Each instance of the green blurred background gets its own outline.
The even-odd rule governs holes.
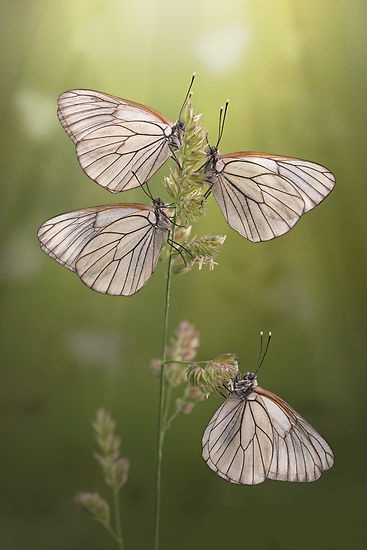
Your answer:
[[[179,418],[168,435],[164,458],[162,550],[235,547],[268,550],[342,549],[362,544],[362,517],[365,513],[365,326],[366,284],[365,183],[366,73],[366,4],[365,0],[155,1],[88,0],[68,1],[15,0],[2,4],[2,71],[1,108],[3,207],[1,236],[2,328],[0,485],[1,489],[0,548],[6,550],[113,549],[113,541],[71,501],[76,490],[104,490],[91,453],[94,446],[90,424],[97,408],[103,404],[116,417],[123,440],[123,453],[131,459],[131,474],[122,496],[123,518],[128,550],[152,548],[156,420],[158,384],[147,367],[151,357],[159,356],[163,313],[164,263],[142,291],[132,298],[115,298],[91,292],[75,276],[40,252],[35,231],[45,219],[67,210],[119,200],[88,180],[77,163],[74,148],[56,119],[55,109],[58,93],[76,87],[96,89],[145,103],[175,120],[192,72],[198,72],[193,101],[211,138],[215,139],[219,106],[230,96],[231,102],[221,151],[250,150],[298,156],[325,164],[335,172],[338,186],[329,198],[285,236],[269,243],[253,245],[229,229],[212,198],[207,215],[195,228],[195,233],[227,233],[218,268],[176,277],[173,283],[171,330],[183,319],[193,322],[201,331],[201,360],[223,352],[238,352],[244,372],[255,367],[260,329],[273,331],[273,342],[259,382],[291,403],[330,440],[336,455],[336,466],[315,484],[288,484],[269,481],[258,487],[234,487],[215,476],[200,458],[201,434],[221,399],[213,397],[197,406],[191,415]],[[123,194],[123,201],[146,202],[140,189]],[[152,189],[160,195],[166,166],[153,178]]]

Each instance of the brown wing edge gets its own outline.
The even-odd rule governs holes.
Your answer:
[[[324,168],[333,175],[335,181],[335,176],[331,170],[323,164],[313,161],[297,157],[286,156],[278,154],[273,154],[261,153],[249,151],[242,152],[237,152],[222,154],[218,155],[218,159],[231,158],[235,158],[258,157],[273,160],[285,160],[293,161],[291,160],[302,161],[320,166]]]
[[[298,418],[301,417],[302,421],[309,426],[314,430],[317,431],[310,423],[301,416],[301,414],[292,407],[284,400],[278,396],[267,390],[258,386],[253,390],[258,394],[268,398],[274,402],[284,413],[289,418],[295,423],[296,423],[301,430],[303,428],[299,424]]]
[[[59,98],[63,95],[69,93],[73,93],[76,95],[80,95],[76,92],[86,92],[84,93],[92,92],[103,95],[110,98],[115,101],[120,103],[124,103],[147,111],[155,116],[164,123],[170,126],[174,126],[172,122],[162,114],[154,109],[143,104],[130,100],[118,97],[108,93],[90,89],[85,89],[79,88],[81,89],[74,89],[65,91],[61,93],[58,99],[59,104]],[[61,124],[64,126],[61,121],[60,119]],[[60,105],[59,108],[60,111]]]

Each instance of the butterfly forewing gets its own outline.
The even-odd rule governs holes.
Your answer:
[[[271,240],[288,232],[297,222],[303,214],[316,206],[329,194],[335,183],[334,175],[326,168],[318,164],[295,158],[244,152],[217,156],[214,170],[208,163],[207,172],[207,180],[218,203],[229,225],[250,241],[257,242]]]
[[[266,390],[256,387],[244,400],[235,393],[230,395],[214,415],[203,435],[203,457],[209,467],[221,477],[232,483],[253,485],[263,482],[266,478],[283,481],[309,482],[317,480],[323,471],[332,467],[334,460],[331,448],[315,429],[284,401]]]
[[[119,192],[139,186],[139,181],[143,182],[153,175],[172,153],[168,139],[172,132],[173,123],[156,111],[137,103],[90,90],[71,90],[60,95],[58,102],[58,117],[63,127],[76,145],[77,156],[81,166],[88,176],[102,186],[112,192]]]
[[[263,409],[256,400],[256,396],[253,392],[247,401],[242,399],[235,394],[230,395],[212,419],[203,437],[203,457],[211,469],[228,481],[238,484],[257,484],[264,481],[272,458],[272,452],[271,437],[272,431],[268,416],[264,413]]]
[[[102,293],[116,295],[131,295],[141,289],[155,270],[163,244],[163,232],[168,228],[157,223],[157,217],[152,207],[136,204],[121,204],[83,209],[58,216],[49,220],[42,225],[38,233],[42,249],[54,259],[69,269],[76,272],[83,282],[92,289]]]

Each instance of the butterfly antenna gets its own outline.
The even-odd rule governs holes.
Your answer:
[[[151,199],[153,202],[154,198],[153,195],[150,189],[148,182],[145,182],[145,183],[147,190],[148,197],[149,195]],[[143,188],[144,190],[144,187]]]
[[[191,78],[190,84],[187,91],[184,101],[180,110],[178,120],[181,120],[182,113],[185,107],[190,96],[192,87],[196,76],[196,72],[194,72]]]
[[[256,375],[262,365],[268,350],[270,343],[272,334],[270,331],[268,334],[268,338],[266,346],[263,354],[261,358],[261,353],[259,357],[259,362],[257,368],[255,372]],[[261,331],[260,336],[261,336],[261,340],[262,342],[262,337],[263,333]],[[261,347],[262,347],[262,343],[261,342]]]
[[[259,365],[261,360],[263,345],[263,336],[264,334],[262,330],[260,333],[260,346],[258,360],[257,364]]]
[[[221,124],[223,113],[223,108],[221,105],[220,110],[219,116],[218,129],[218,137],[216,145],[217,148],[218,146],[220,141],[221,135]]]
[[[219,145],[223,135],[227,113],[228,109],[229,99],[228,99],[225,104],[224,110],[222,106],[220,115],[219,124],[218,139],[216,147],[219,147]]]
[[[146,182],[142,184],[139,179],[137,175],[134,171],[131,171],[134,176],[137,180],[141,188],[146,195],[153,201],[154,199],[149,187],[148,182]],[[147,188],[147,191],[144,187],[145,184]]]

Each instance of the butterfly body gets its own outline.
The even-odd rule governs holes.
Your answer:
[[[154,198],[153,203],[154,213],[156,217],[156,220],[154,224],[156,228],[161,230],[170,232],[172,228],[172,223],[168,215],[167,209],[165,204],[163,200],[159,198]]]
[[[220,155],[217,146],[213,146],[208,149],[206,162],[203,167],[206,182],[209,186],[207,195],[212,193],[229,225],[247,239],[254,242],[271,240],[288,232],[299,220],[301,216],[319,204],[332,191],[335,181],[333,174],[326,168],[316,163],[290,157],[249,152],[242,152]]]
[[[161,199],[154,199],[153,205],[131,204],[124,203],[88,208],[74,211],[54,217],[42,224],[38,232],[41,247],[47,254],[70,270],[75,272],[88,287],[98,292],[113,295],[132,295],[143,287],[155,270],[163,245],[164,233],[170,231],[171,225],[164,203]]]
[[[75,89],[62,93],[59,98],[57,115],[61,124],[75,145],[78,159],[83,170],[92,180],[114,193],[131,189],[140,185],[139,181],[146,182],[175,151],[181,148],[185,131],[184,121],[179,120],[174,123],[154,109],[135,102],[92,90]]]
[[[228,389],[229,395],[210,421],[204,433],[202,441],[202,456],[210,468],[226,481],[237,484],[255,485],[263,482],[266,478],[275,480],[297,482],[310,482],[318,479],[322,472],[332,467],[334,460],[333,453],[329,445],[315,429],[281,398],[258,386],[255,373],[246,373],[242,380],[235,378]]]
[[[181,120],[177,120],[173,125],[171,129],[171,133],[166,137],[169,143],[169,146],[171,150],[175,151],[181,148],[183,143],[183,140],[185,132],[185,123]]]

